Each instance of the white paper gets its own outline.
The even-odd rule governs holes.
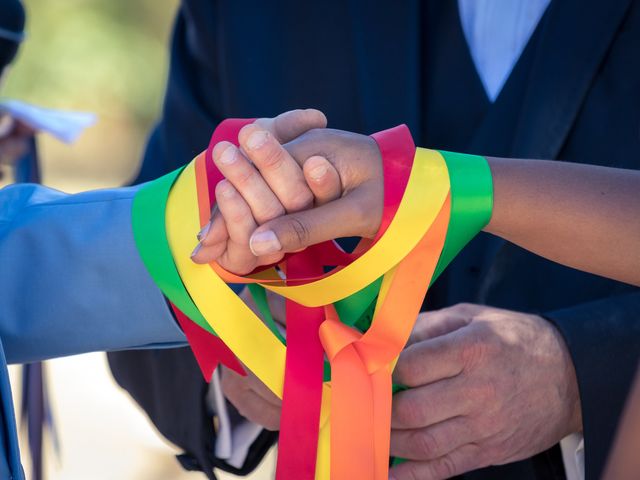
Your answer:
[[[49,109],[29,104],[21,101],[10,99],[2,99],[0,102],[0,113],[7,113],[28,126],[40,132],[46,132],[66,143],[73,143],[85,129],[95,124],[97,118],[95,114],[88,112],[80,112]]]

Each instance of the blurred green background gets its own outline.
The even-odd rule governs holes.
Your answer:
[[[147,135],[160,111],[168,64],[168,44],[178,0],[141,0],[127,1],[105,0],[23,0],[27,11],[27,37],[0,93],[3,97],[12,97],[47,107],[95,112],[98,116],[98,123],[87,131],[74,146],[66,146],[46,136],[40,136],[39,143],[43,167],[44,183],[68,191],[119,185],[124,183],[136,172]]]

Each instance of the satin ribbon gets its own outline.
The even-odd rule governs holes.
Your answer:
[[[196,305],[215,330],[238,356],[240,360],[281,397],[282,391],[285,353],[284,348],[270,332],[232,292],[211,269],[193,264],[188,257],[195,244],[195,239],[189,232],[197,231],[199,226],[197,216],[193,210],[194,188],[196,184],[195,167],[187,167],[174,187],[167,206],[167,228],[169,241],[182,279]],[[285,296],[310,306],[323,305],[340,298],[341,294],[327,287],[327,283],[340,276],[337,288],[342,284],[354,292],[368,285],[382,273],[389,270],[403,258],[405,252],[399,251],[399,243],[404,248],[412,248],[419,242],[425,229],[414,227],[419,223],[408,219],[423,218],[426,225],[432,223],[440,209],[448,192],[447,170],[443,160],[436,152],[425,151],[430,162],[415,162],[405,194],[411,200],[401,203],[385,235],[367,251],[345,268],[304,285],[281,286],[265,283],[265,288],[283,292]],[[229,307],[228,318],[236,318],[230,326],[219,313],[223,304]],[[430,181],[436,185],[428,192],[421,186]],[[384,254],[384,248],[395,254],[395,261]],[[415,315],[404,331],[410,332]],[[326,459],[318,463],[319,470],[326,463]],[[191,216],[185,213],[191,209]],[[246,341],[253,337],[253,342]],[[391,357],[395,357],[399,349]]]
[[[377,136],[385,162],[385,217],[376,242],[365,242],[351,255],[343,253],[331,242],[315,248],[287,258],[287,263],[317,259],[339,266],[327,274],[315,275],[311,269],[299,271],[308,278],[283,281],[272,268],[246,277],[233,276],[216,265],[210,267],[194,265],[188,257],[196,242],[194,234],[209,217],[216,180],[214,163],[200,157],[183,171],[175,184],[154,196],[156,202],[166,200],[166,223],[161,231],[154,229],[157,236],[166,237],[180,283],[173,281],[171,287],[181,286],[197,311],[192,321],[203,320],[276,395],[283,396],[284,379],[291,378],[294,384],[311,386],[309,398],[319,405],[318,394],[322,391],[322,413],[319,423],[318,452],[315,478],[348,478],[387,478],[392,366],[409,335],[428,285],[462,247],[489,219],[491,203],[491,182],[486,162],[464,156],[418,149],[412,163],[413,145],[407,146],[407,129],[396,129]],[[287,354],[305,344],[292,338],[294,331],[307,332],[301,338],[312,339],[322,319],[308,323],[291,321],[287,348],[239,299],[222,279],[230,282],[257,283],[286,297],[291,302],[308,307],[324,307],[326,317],[319,327],[319,337],[332,365],[332,382],[319,389],[318,360],[313,362],[315,375],[310,376],[303,363]],[[380,288],[370,329],[363,333],[351,327],[356,322],[338,316],[332,304],[350,305],[344,298],[360,296],[357,308],[342,308],[341,316],[352,312],[362,316]],[[312,478],[314,470],[308,460],[297,465],[282,467],[279,461],[279,478]],[[307,459],[315,456],[315,443],[298,435],[298,452]],[[460,181],[458,174],[465,170],[479,178]],[[286,412],[295,412],[295,403],[284,404]],[[298,417],[309,421],[316,414],[312,413]],[[141,253],[146,263],[153,260],[150,255]],[[182,294],[174,296],[189,307]],[[331,402],[331,426],[327,421]],[[306,434],[315,437],[316,427]],[[328,446],[329,437],[331,441],[331,461]],[[468,226],[457,225],[461,218]]]
[[[152,278],[170,301],[170,305],[190,344],[206,381],[209,382],[212,374],[218,363],[222,363],[239,374],[245,375],[244,370],[233,353],[215,334],[208,322],[204,319],[186,291],[175,265],[165,232],[166,200],[173,185],[182,170],[179,169],[145,185],[138,192],[132,205],[132,223],[135,242],[141,257]]]

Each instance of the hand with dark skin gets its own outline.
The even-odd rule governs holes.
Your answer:
[[[220,198],[221,215],[215,216],[193,259],[197,264],[217,261],[224,267],[237,273],[247,273],[257,266],[282,257],[284,253],[298,250],[323,241],[346,236],[374,237],[379,227],[382,213],[383,191],[381,155],[372,137],[336,130],[310,130],[282,147],[274,138],[257,149],[250,148],[248,135],[240,135],[242,150],[250,152],[250,158],[263,176],[264,188],[251,190],[238,170],[247,160],[219,166],[235,190],[223,181],[220,189],[227,194],[224,209]],[[494,183],[494,206],[491,220],[484,230],[558,263],[640,286],[640,216],[636,213],[640,200],[640,172],[595,166],[540,160],[507,159],[487,157]],[[295,197],[304,178],[308,181],[307,195],[322,190],[314,207],[312,198],[294,202],[294,208],[287,208],[281,198],[269,197],[266,191],[286,192],[289,181],[292,185],[288,197]],[[220,227],[231,209],[238,224],[236,235],[243,240],[243,250],[232,258],[226,245],[230,236]],[[265,221],[260,216],[249,222],[245,217],[263,204],[274,205],[273,211],[288,213]],[[321,187],[312,181],[310,171],[322,163]],[[244,128],[254,131],[260,127],[251,125]],[[264,170],[272,168],[276,171],[266,174]],[[279,170],[285,162],[288,170]],[[294,176],[296,161],[300,166]]]
[[[411,342],[398,363],[395,379],[414,388],[394,397],[391,452],[410,461],[391,470],[394,479],[442,479],[487,465],[507,463],[529,457],[555,444],[566,435],[583,430],[575,372],[564,341],[552,325],[539,316],[475,305],[460,305],[420,316]],[[552,162],[488,158],[494,181],[494,212],[487,230],[555,261],[640,285],[640,222],[632,207],[640,202],[640,176],[637,172]],[[382,158],[372,138],[334,130],[312,130],[285,145],[278,153],[274,142],[269,157],[285,156],[298,162],[303,173],[309,158],[327,160],[336,170],[340,186],[330,185],[334,176],[328,176],[329,194],[312,208],[297,211],[263,222],[255,221],[243,234],[246,249],[254,256],[228,258],[227,269],[246,273],[259,264],[272,263],[284,254],[325,240],[345,236],[373,237],[379,225],[382,209]],[[215,225],[227,216],[222,211],[213,217],[210,236],[203,236],[201,249],[192,257],[199,263],[218,260],[228,240]],[[239,192],[233,199],[237,209],[243,202],[246,215],[252,211],[245,194]],[[262,173],[259,160],[252,159]],[[235,175],[228,167],[224,175]]]

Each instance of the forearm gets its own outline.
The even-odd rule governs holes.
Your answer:
[[[640,172],[578,164],[536,160],[488,158],[494,182],[494,205],[492,218],[485,230],[553,261],[582,270],[634,284],[640,285]]]

